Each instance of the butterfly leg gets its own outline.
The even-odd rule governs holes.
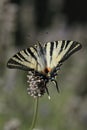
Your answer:
[[[45,86],[46,91],[48,95],[49,100],[50,98],[48,88]]]
[[[50,80],[56,85],[57,92],[59,93],[60,91],[56,80],[54,79]]]

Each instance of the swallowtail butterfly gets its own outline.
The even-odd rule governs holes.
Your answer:
[[[33,47],[32,47],[22,50],[16,54],[11,58],[9,60],[7,64],[7,67],[10,68],[16,68],[21,69],[27,71],[28,71],[28,76],[27,74],[29,85],[28,89],[27,87],[28,94],[29,94],[34,97],[40,96],[44,95],[45,92],[47,92],[49,98],[50,98],[48,89],[47,84],[50,81],[54,82],[56,86],[58,92],[59,90],[58,85],[56,79],[57,74],[60,68],[60,67],[64,61],[70,57],[73,53],[81,49],[82,47],[82,45],[78,42],[74,41],[70,41],[63,40],[61,41],[48,42],[43,45],[42,44],[38,42],[38,44]]]

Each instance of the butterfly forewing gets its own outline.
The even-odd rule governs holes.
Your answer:
[[[26,49],[25,49],[19,52],[15,55],[8,61],[7,66],[10,68],[17,68],[25,70],[35,69],[39,68],[39,66],[37,58],[38,57],[37,50],[35,48],[31,47]]]
[[[49,42],[45,44],[46,57],[47,63],[48,68],[52,68],[51,69],[57,66],[58,66],[58,64],[62,63],[64,61],[71,55],[75,52],[79,50],[80,48],[81,50],[81,46],[82,47],[80,43],[74,41],[70,41],[62,40],[63,41],[59,41]]]

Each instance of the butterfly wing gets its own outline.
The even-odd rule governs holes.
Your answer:
[[[37,46],[28,48],[21,51],[16,54],[11,58],[9,60],[7,64],[7,67],[10,68],[16,68],[24,70],[28,70],[26,71],[30,70],[33,70],[40,71],[44,68],[45,64],[45,60],[42,60],[45,59],[45,58],[42,59],[43,55],[44,55],[42,49],[43,51],[43,48],[39,42],[38,47]]]
[[[59,65],[59,64],[63,62],[68,58],[75,52],[81,49],[82,45],[81,47],[81,44],[75,41],[71,41],[61,40],[63,41],[59,41],[49,42],[45,44],[45,49],[46,55],[47,67],[50,68],[51,68],[51,70],[55,67]]]
[[[24,70],[31,70],[33,69],[39,72],[43,72],[45,69],[45,68],[49,70],[45,70],[50,72],[50,71],[61,63],[63,62],[71,55],[75,52],[79,50],[80,48],[81,50],[81,44],[77,42],[73,41],[68,41],[62,40],[64,41],[59,41],[49,42],[44,45],[44,48],[39,42],[38,46],[31,47],[23,50],[14,55],[12,58],[10,58],[7,64],[7,67],[12,68],[18,68]]]

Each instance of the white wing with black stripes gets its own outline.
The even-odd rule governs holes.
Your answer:
[[[51,72],[52,70],[53,69],[63,62],[64,61],[71,55],[75,52],[79,50],[82,47],[80,43],[73,41],[68,41],[64,40],[60,41],[57,41],[45,43],[43,47],[39,42],[37,46],[36,45],[33,47],[28,48],[21,51],[16,54],[11,58],[9,60],[7,64],[7,67],[12,68],[18,68],[24,70],[32,70],[32,69],[42,73],[47,74]]]
[[[57,66],[59,66],[57,65],[63,62],[70,56],[75,52],[81,49],[82,45],[81,47],[81,44],[75,41],[69,41],[61,40],[63,41],[59,41],[49,42],[45,44],[46,58],[47,63],[47,67],[51,69]]]
[[[33,70],[41,71],[45,68],[46,64],[46,61],[44,60],[46,60],[44,56],[44,52],[42,46],[40,44],[37,46],[28,48],[21,51],[16,54],[11,58],[9,60],[7,64],[7,67],[12,68],[16,68],[24,70],[30,70],[35,69]]]
[[[29,94],[35,98],[36,97],[41,97],[46,91],[48,95],[49,100],[50,98],[47,83],[50,81],[54,83],[56,86],[58,92],[59,92],[59,88],[56,80],[55,79],[56,75],[57,77],[57,72],[60,68],[60,67],[65,60],[71,56],[74,52],[78,51],[82,47],[80,43],[73,41],[67,41],[63,40],[61,41],[57,41],[45,43],[43,46],[39,43],[38,43],[37,47],[36,45],[33,47],[28,48],[21,51],[16,54],[11,58],[9,60],[7,64],[7,67],[12,68],[18,68],[23,70],[27,70],[28,72],[28,76],[27,74],[29,86],[27,89]]]

